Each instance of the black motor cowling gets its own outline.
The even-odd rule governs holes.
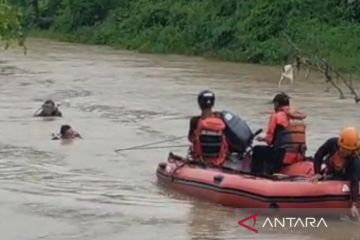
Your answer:
[[[229,143],[232,151],[237,152],[241,154],[245,152],[248,147],[250,146],[254,136],[254,134],[247,123],[242,119],[238,116],[228,111],[223,111],[222,114],[223,121],[225,122],[226,126],[225,133]]]

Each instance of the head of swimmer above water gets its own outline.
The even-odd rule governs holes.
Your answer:
[[[81,138],[80,134],[78,132],[74,131],[70,125],[62,125],[60,129],[60,138],[63,139],[68,139]]]
[[[53,100],[46,100],[42,105],[41,109],[42,107],[41,115],[46,116],[60,115],[58,114],[60,113],[57,106]]]

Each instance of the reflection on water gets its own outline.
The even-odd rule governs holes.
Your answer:
[[[132,146],[187,134],[189,116],[197,113],[196,94],[205,88],[214,90],[217,95],[216,108],[235,112],[248,121],[253,129],[263,127],[267,122],[266,113],[271,110],[270,100],[276,91],[279,69],[270,67],[210,61],[201,59],[175,56],[149,55],[114,50],[104,47],[62,43],[32,39],[29,43],[29,54],[24,56],[19,48],[3,52],[0,63],[0,119],[2,133],[0,137],[0,214],[5,221],[1,221],[0,228],[3,238],[8,240],[29,239],[100,239],[104,240],[129,239],[324,239],[323,235],[310,234],[302,232],[268,232],[256,235],[246,232],[237,225],[237,210],[222,207],[164,190],[156,184],[155,170],[158,163],[167,157],[167,150],[128,151],[115,154],[114,149]],[[309,155],[328,137],[338,133],[340,128],[349,124],[360,127],[358,106],[354,104],[352,99],[338,100],[335,91],[326,92],[321,77],[313,73],[311,83],[300,79],[291,86],[284,84],[284,88],[291,96],[295,107],[307,112]],[[42,102],[50,98],[58,102],[65,117],[53,119],[32,118],[32,115]],[[61,124],[72,124],[85,138],[68,144],[50,140],[52,133],[57,132]],[[326,239],[334,239],[335,232],[340,232],[345,239],[359,239],[356,227],[350,227],[350,223],[344,221],[338,229],[329,229]],[[173,144],[186,144],[186,138]]]

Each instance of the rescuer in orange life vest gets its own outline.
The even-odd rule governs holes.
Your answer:
[[[190,121],[190,126],[188,136],[189,141],[192,143],[192,157],[196,160],[208,164],[215,166],[221,166],[225,160],[228,154],[228,146],[224,131],[225,131],[226,126],[222,118],[221,113],[211,111],[215,102],[215,94],[210,91],[206,90],[199,93],[197,100],[199,106],[201,110],[201,115],[199,116],[192,117]]]
[[[254,173],[262,173],[271,174],[279,170],[284,166],[292,164],[305,159],[306,143],[305,126],[302,120],[306,118],[304,114],[296,111],[294,112],[290,110],[290,99],[288,95],[282,92],[273,97],[274,111],[270,116],[270,117],[265,138],[260,136],[255,139],[258,141],[266,142],[267,146],[259,145],[253,147],[253,154],[251,171]]]
[[[356,203],[358,197],[360,173],[360,158],[359,151],[360,147],[359,138],[359,133],[357,129],[352,127],[349,127],[342,130],[339,137],[330,138],[316,151],[314,158],[314,168],[315,174],[311,180],[315,182],[321,179],[329,179],[350,180],[350,207],[352,216],[359,219],[359,214]],[[324,160],[327,167],[322,170],[321,165]]]

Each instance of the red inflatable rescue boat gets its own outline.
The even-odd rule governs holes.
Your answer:
[[[239,208],[337,208],[349,208],[349,182],[343,181],[320,181],[316,183],[309,182],[309,176],[313,174],[312,161],[305,161],[294,164],[282,171],[282,175],[275,177],[269,177],[257,176],[247,173],[227,169],[223,169],[201,166],[196,163],[188,161],[171,153],[170,154],[167,162],[160,163],[157,169],[158,182],[162,185],[192,196],[230,207]]]

